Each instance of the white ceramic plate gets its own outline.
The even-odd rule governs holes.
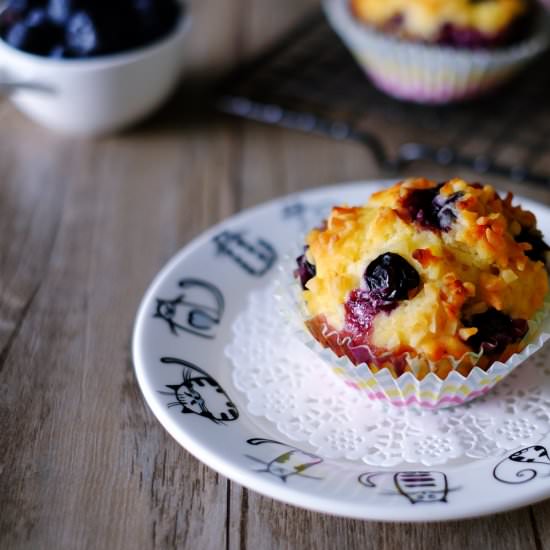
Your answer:
[[[297,444],[285,439],[270,422],[247,413],[245,396],[235,389],[231,380],[232,365],[223,353],[231,338],[231,324],[245,306],[249,292],[267,285],[276,272],[275,265],[301,233],[318,220],[321,211],[336,203],[360,204],[387,182],[363,182],[335,186],[288,196],[243,212],[210,229],[179,252],[157,276],[144,297],[137,316],[133,339],[133,356],[137,378],[147,403],[166,430],[193,455],[220,473],[248,488],[279,500],[308,509],[354,518],[389,521],[429,521],[459,519],[504,511],[550,497],[550,433],[536,446],[516,450],[507,456],[433,468],[372,468],[361,462],[329,460],[316,455],[304,444]],[[546,238],[550,237],[550,208],[519,198],[520,203],[535,212]]]

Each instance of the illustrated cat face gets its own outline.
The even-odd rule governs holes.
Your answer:
[[[237,408],[224,391],[213,379],[206,377],[196,377],[188,380],[179,385],[171,385],[167,386],[174,391],[177,401],[168,405],[173,406],[181,405],[182,409],[182,413],[192,413],[207,417],[216,422],[221,422],[235,420],[238,416]]]
[[[182,373],[183,381],[179,384],[166,385],[172,392],[160,391],[160,393],[175,396],[177,401],[168,403],[168,407],[181,407],[181,413],[194,414],[207,418],[217,424],[235,420],[239,417],[238,409],[215,379],[200,367],[186,360],[173,357],[162,357],[160,360],[162,364],[183,366]]]
[[[181,386],[173,388],[175,390],[177,401],[184,408],[186,412],[200,414],[208,410],[207,409],[205,402],[200,393],[187,384],[182,384]]]

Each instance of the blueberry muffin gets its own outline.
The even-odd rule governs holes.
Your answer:
[[[525,37],[529,32],[532,20],[533,5],[527,0],[386,0],[382,2],[378,0],[351,0],[351,9],[359,21],[385,33],[389,33],[402,39],[464,48],[493,48],[511,44]]]
[[[543,239],[532,213],[512,204],[513,195],[501,198],[493,187],[456,179],[441,183],[419,178],[403,181],[388,189],[374,194],[363,207],[336,206],[322,227],[311,230],[307,236],[304,254],[297,259],[298,265],[295,275],[302,287],[302,297],[307,314],[306,325],[313,338],[340,357],[346,355],[354,365],[367,364],[371,370],[388,369],[395,378],[410,370],[420,379],[433,371],[443,380],[452,369],[466,376],[476,364],[486,370],[496,361],[504,361],[525,347],[530,321],[543,306],[548,289],[547,255],[549,248]]]
[[[376,87],[398,99],[427,104],[444,104],[472,99],[497,88],[512,78],[548,47],[549,35],[545,20],[531,0],[322,0],[329,22]]]

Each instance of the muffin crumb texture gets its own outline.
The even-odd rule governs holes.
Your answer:
[[[511,193],[502,200],[493,187],[456,178],[443,183],[418,178],[406,180],[373,195],[365,206],[335,206],[324,225],[308,233],[304,255],[299,258],[296,274],[303,288],[303,297],[309,317],[306,323],[313,336],[323,345],[330,348],[339,356],[347,355],[354,364],[366,363],[374,370],[388,368],[395,377],[411,369],[420,379],[431,371],[443,378],[454,368],[466,375],[476,364],[486,370],[495,360],[504,361],[525,346],[528,323],[543,306],[548,289],[546,258],[548,250],[532,213],[512,204]]]

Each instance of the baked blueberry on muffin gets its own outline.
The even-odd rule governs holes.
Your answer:
[[[363,207],[335,206],[325,224],[307,234],[305,253],[298,258],[298,268],[295,274],[303,289],[302,295],[307,315],[306,325],[313,337],[340,357],[345,355],[356,365],[366,363],[373,372],[386,368],[396,377],[408,370],[420,379],[432,371],[443,379],[454,368],[466,376],[476,364],[485,370],[496,361],[504,361],[525,347],[530,321],[543,306],[548,289],[546,258],[549,249],[537,227],[535,215],[512,204],[512,195],[501,198],[491,186],[454,179],[440,184],[423,178],[405,180],[386,190],[374,194]]]
[[[529,31],[533,5],[529,0],[351,0],[351,8],[356,17],[363,23],[383,32],[389,33],[402,39],[467,48],[492,48],[511,44],[525,37]]]

